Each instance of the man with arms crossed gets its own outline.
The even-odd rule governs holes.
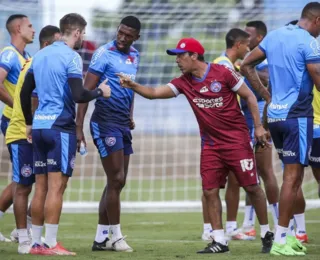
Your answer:
[[[60,29],[62,36],[62,40],[58,41],[38,52],[35,56],[25,79],[20,96],[22,109],[25,119],[27,131],[27,139],[33,143],[34,173],[36,177],[36,188],[32,203],[32,243],[31,254],[50,255],[75,255],[75,253],[67,250],[57,241],[58,226],[61,213],[64,192],[69,178],[72,174],[74,166],[76,149],[75,108],[75,103],[88,102],[100,96],[110,97],[110,88],[103,82],[95,91],[89,91],[83,88],[82,69],[82,61],[80,55],[74,51],[80,48],[85,32],[86,22],[80,14],[71,13],[64,16],[60,21]],[[32,115],[31,110],[31,94],[35,88],[39,99],[39,105],[35,113],[32,128],[32,139],[31,134]],[[41,235],[44,221],[46,229],[44,246],[41,242]]]
[[[125,184],[127,175],[130,156],[133,152],[131,143],[132,138],[130,129],[134,129],[133,114],[133,104],[134,92],[129,89],[125,89],[120,86],[116,73],[126,74],[134,80],[137,72],[139,61],[139,53],[136,49],[132,47],[133,42],[139,39],[140,26],[140,22],[135,16],[128,16],[122,19],[118,28],[116,40],[108,43],[100,47],[94,54],[87,73],[85,81],[85,88],[90,89],[95,89],[99,83],[107,79],[113,94],[111,98],[107,100],[102,98],[97,99],[90,123],[91,133],[95,144],[99,152],[104,170],[107,176],[107,184],[102,194],[99,206],[99,220],[94,241],[92,247],[93,251],[113,250],[118,251],[133,252],[132,248],[127,244],[121,232],[120,223],[120,193]],[[88,104],[83,104],[78,107],[77,118],[77,128],[78,142],[84,141],[83,128],[84,119]],[[109,231],[113,235],[109,240]]]
[[[6,28],[10,35],[11,44],[2,49],[0,56],[0,99],[5,105],[1,121],[1,130],[4,136],[6,135],[6,131],[11,117],[13,104],[13,99],[17,82],[21,69],[25,62],[30,56],[25,51],[26,45],[32,43],[35,32],[31,23],[27,16],[22,14],[14,14],[9,17],[6,23]],[[0,219],[2,218],[5,212],[13,203],[13,191],[15,188],[15,182],[12,182],[5,188],[0,197]],[[10,241],[4,237],[0,232],[0,241]],[[29,219],[29,224],[31,224],[31,220]]]
[[[237,101],[237,94],[246,99],[253,116],[255,124],[255,136],[263,145],[267,145],[266,133],[261,123],[256,99],[254,95],[248,88],[241,77],[233,70],[222,65],[206,63],[203,56],[204,48],[195,38],[185,38],[180,40],[175,49],[166,50],[169,55],[176,55],[176,61],[183,75],[164,86],[154,88],[142,86],[123,75],[119,74],[120,82],[123,87],[130,88],[144,97],[150,99],[175,97],[181,93],[186,96],[198,120],[202,142],[201,163],[201,172],[203,191],[206,198],[208,212],[213,231],[214,240],[204,249],[197,253],[224,253],[229,251],[225,237],[222,222],[222,209],[219,191],[225,184],[229,169],[235,174],[240,185],[244,187],[251,199],[256,209],[261,228],[261,234],[263,246],[262,252],[269,252],[272,244],[273,234],[269,230],[264,192],[258,184],[253,151],[250,145],[250,138],[246,124]]]
[[[309,163],[309,153],[312,145],[313,129],[312,89],[314,83],[317,90],[320,90],[320,58],[319,45],[316,39],[320,33],[320,2],[311,2],[304,7],[298,24],[286,26],[269,33],[256,49],[252,51],[242,64],[241,70],[256,91],[258,91],[267,102],[268,124],[275,146],[284,165],[283,182],[280,193],[279,210],[279,219],[273,246],[270,253],[274,255],[305,255],[306,249],[295,236],[288,235],[288,227],[290,220],[304,200],[301,186],[305,168]],[[271,86],[271,97],[259,80],[254,67],[267,57]]]
[[[16,183],[16,188],[14,194],[14,215],[15,215],[19,246],[18,247],[18,253],[23,254],[28,254],[31,247],[31,243],[27,228],[27,219],[28,197],[32,189],[32,184],[34,183],[35,179],[33,172],[33,155],[32,144],[27,141],[25,119],[21,108],[20,95],[21,90],[26,74],[30,67],[33,59],[28,59],[24,65],[20,74],[15,90],[14,100],[11,119],[6,134],[6,143],[9,150],[12,163],[13,175],[13,182]],[[51,44],[60,38],[60,31],[58,27],[48,25],[42,29],[39,36],[40,46],[41,49]]]

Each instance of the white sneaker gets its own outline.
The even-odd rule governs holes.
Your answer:
[[[21,254],[29,254],[29,252],[31,248],[31,241],[28,240],[22,243],[19,243],[18,249],[18,253]]]
[[[213,238],[212,239],[213,233],[212,235],[212,230],[209,231],[211,232],[203,232],[201,238],[203,241],[208,241],[212,242]]]
[[[245,234],[246,233],[243,233],[241,229],[237,229],[231,232],[229,232],[225,234],[227,241],[232,240],[245,240],[247,241],[254,240],[254,238]]]
[[[127,244],[125,240],[126,236],[125,236],[121,238],[112,242],[112,247],[114,251],[121,252],[133,252],[133,249]]]
[[[11,240],[6,238],[6,237],[3,236],[1,232],[0,233],[0,242],[11,242]]]
[[[11,232],[10,237],[11,241],[17,243],[19,242],[18,237],[18,233],[16,228]]]

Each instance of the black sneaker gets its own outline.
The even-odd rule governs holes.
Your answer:
[[[94,241],[92,247],[92,251],[102,251],[111,250],[111,248],[108,248],[111,246],[107,245],[108,240],[109,242],[109,238],[106,238],[103,242],[99,243],[99,242]],[[109,245],[110,243],[110,242],[108,243]]]
[[[197,253],[201,254],[212,253],[228,253],[229,251],[228,245],[224,245],[220,243],[213,240],[213,242],[208,244],[204,249],[197,252]]]
[[[274,236],[274,234],[272,232],[268,231],[265,235],[265,237],[260,239],[262,240],[262,251],[260,252],[265,253],[270,253],[271,248],[273,244]]]

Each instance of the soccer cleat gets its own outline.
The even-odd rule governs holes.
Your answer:
[[[103,242],[99,243],[99,242],[94,241],[92,247],[92,251],[100,251],[113,250],[112,244],[110,239],[108,238],[106,238]]]
[[[307,234],[301,234],[303,235],[296,234],[296,238],[302,243],[308,243],[308,238]]]
[[[226,239],[227,241],[232,240],[244,240],[248,241],[256,239],[254,237],[248,236],[239,229],[237,229],[231,232],[226,233]]]
[[[304,246],[302,244],[295,236],[288,235],[287,234],[286,239],[287,244],[291,246],[291,248],[298,252],[302,252],[306,253],[307,252],[307,248]]]
[[[272,232],[268,231],[265,235],[264,238],[261,238],[262,242],[262,248],[261,252],[264,253],[269,253],[272,247],[274,238],[274,234]]]
[[[201,237],[202,240],[205,241],[212,241],[213,240],[212,235],[212,231],[211,229],[208,233],[208,231],[204,232],[203,233]]]
[[[61,243],[58,242],[56,246],[54,247],[50,247],[52,248],[48,247],[45,243],[44,245],[47,249],[45,251],[51,252],[55,255],[70,255],[74,256],[77,254],[74,252],[72,252],[63,247]]]
[[[49,248],[42,245],[36,244],[34,244],[31,248],[29,252],[29,254],[36,255],[55,255],[55,253],[47,249]]]
[[[11,242],[11,240],[3,236],[1,232],[0,233],[0,242]]]
[[[126,236],[125,236],[121,238],[112,242],[112,249],[113,251],[122,252],[133,252],[133,249],[127,244],[125,240]]]
[[[199,254],[216,253],[228,253],[230,252],[228,246],[229,245],[224,245],[214,240],[210,243],[202,250],[196,252]]]
[[[31,249],[31,241],[27,240],[27,241],[20,243],[19,244],[18,249],[18,253],[21,254],[29,254],[29,253]]]
[[[286,244],[282,245],[274,242],[271,249],[270,254],[272,255],[281,256],[279,255],[288,256],[303,256],[306,254],[303,252],[298,252],[293,249],[292,248],[290,245]]]
[[[251,240],[257,239],[256,238],[256,231],[254,227],[255,226],[243,226],[242,228],[242,232],[247,236],[252,238]]]

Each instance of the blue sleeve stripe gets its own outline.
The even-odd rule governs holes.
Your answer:
[[[82,79],[83,78],[81,74],[77,74],[72,73],[68,74],[68,78],[81,78]]]
[[[260,45],[259,44],[258,48],[265,53],[266,53],[265,49]]]
[[[306,60],[306,63],[309,64],[320,63],[320,58],[316,58],[314,59]]]
[[[89,67],[88,69],[88,73],[89,72],[97,76],[101,76],[103,73],[104,72],[100,72],[93,69]]]
[[[0,63],[0,67],[4,69],[8,72],[10,71],[10,68],[6,65],[2,63]]]

